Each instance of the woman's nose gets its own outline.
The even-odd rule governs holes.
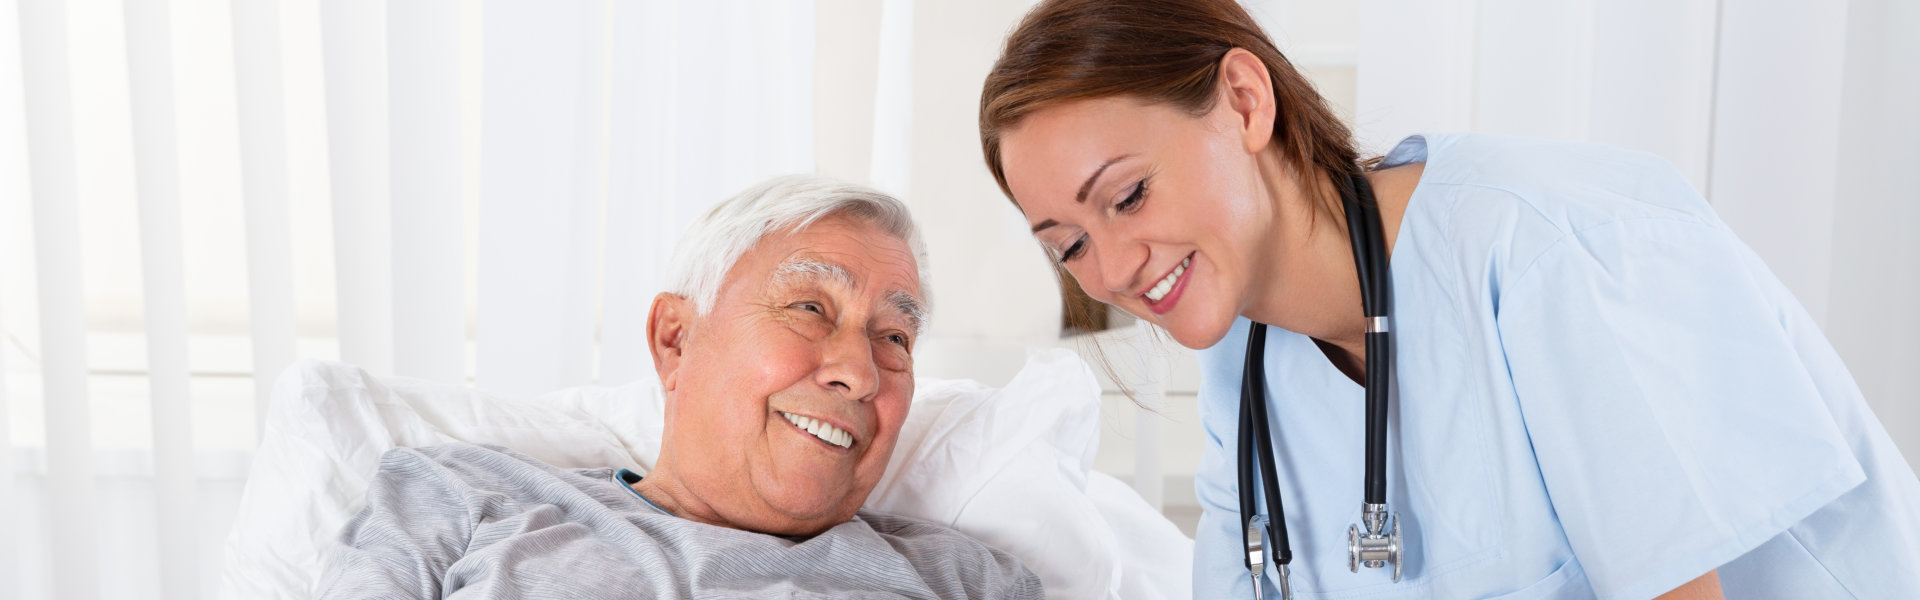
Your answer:
[[[1148,254],[1145,245],[1120,242],[1096,246],[1096,260],[1099,266],[1101,282],[1108,292],[1115,296],[1124,296],[1136,286],[1136,280]],[[1105,246],[1104,252],[1098,249]]]

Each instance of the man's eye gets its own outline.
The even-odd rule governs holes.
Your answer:
[[[791,306],[797,308],[818,314],[824,314],[824,307],[820,304],[816,302],[800,302]]]
[[[906,336],[902,334],[895,333],[887,336],[888,340],[903,347],[903,348],[908,346],[908,340]]]

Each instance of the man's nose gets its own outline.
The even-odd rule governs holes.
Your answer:
[[[816,375],[820,384],[836,391],[848,399],[859,400],[871,397],[877,390],[879,376],[878,369],[874,359],[870,340],[859,328],[842,327],[825,340],[821,365]]]

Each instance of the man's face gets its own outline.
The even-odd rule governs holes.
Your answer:
[[[654,327],[661,328],[664,311],[683,310],[685,326],[653,334],[657,367],[668,399],[661,463],[671,460],[677,480],[728,523],[750,530],[789,535],[812,534],[851,519],[883,474],[911,401],[914,383],[910,350],[919,331],[919,284],[915,258],[905,242],[858,218],[828,216],[797,232],[769,234],[732,266],[709,314],[695,317],[691,301],[664,294],[655,304]]]

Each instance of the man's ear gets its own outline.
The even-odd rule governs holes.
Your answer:
[[[1226,107],[1236,118],[1235,127],[1242,138],[1245,150],[1250,153],[1258,153],[1272,143],[1277,108],[1270,75],[1266,65],[1257,56],[1242,48],[1233,48],[1222,58],[1219,68],[1219,90]]]
[[[657,295],[651,307],[647,323],[647,338],[657,375],[664,391],[673,391],[677,385],[676,375],[683,358],[685,345],[695,314],[693,302],[675,294],[663,292]]]

